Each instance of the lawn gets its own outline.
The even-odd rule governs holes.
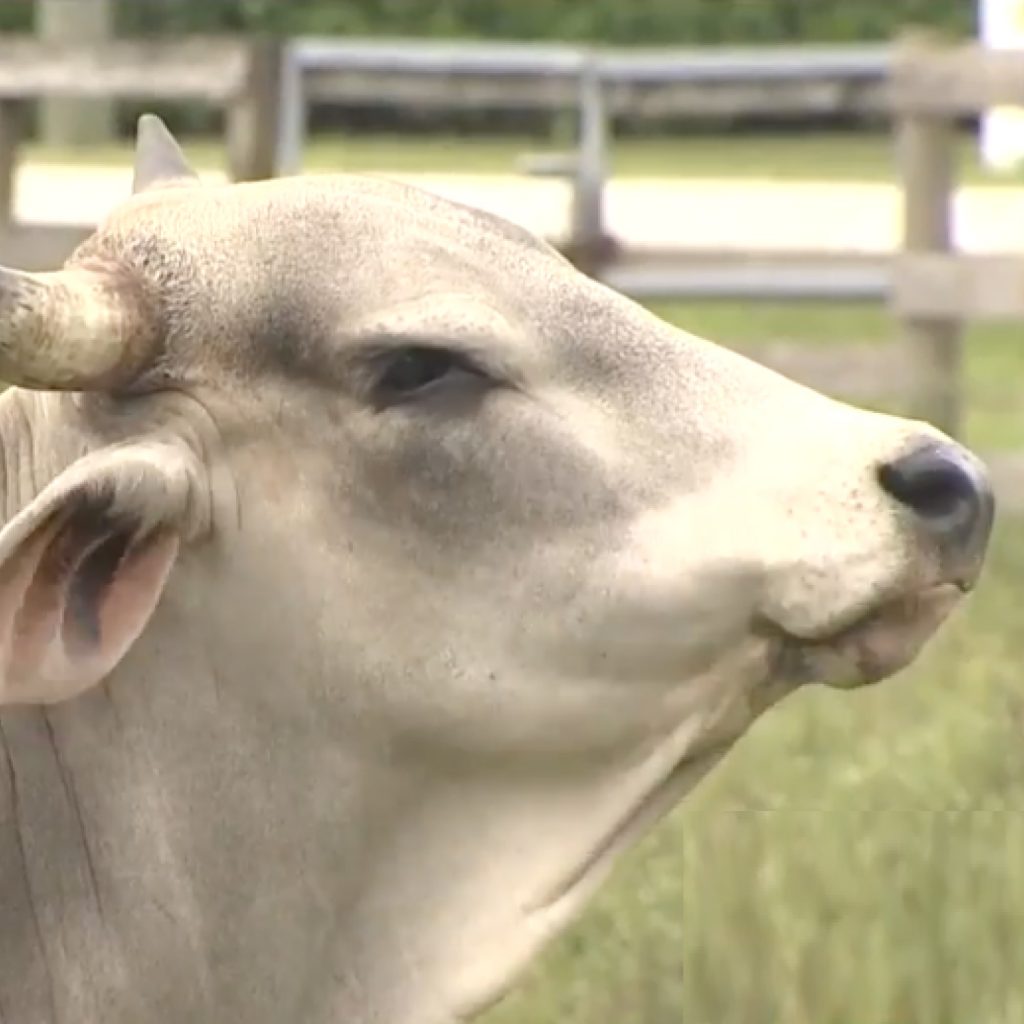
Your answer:
[[[851,694],[808,688],[768,714],[684,805],[623,860],[609,885],[578,923],[553,945],[520,987],[486,1018],[493,1024],[1024,1024],[1024,638],[1020,596],[1024,591],[1024,522],[1001,521],[987,578],[959,617],[913,668],[882,686]],[[815,344],[889,339],[890,329],[882,311],[870,308],[700,305],[659,307],[659,312],[704,335],[742,346],[782,338]],[[969,441],[990,448],[1024,444],[1024,353],[1014,329],[973,330],[968,347]]]
[[[892,140],[887,133],[817,132],[782,135],[768,134],[671,136],[616,139],[611,151],[611,170],[616,175],[763,177],[834,180],[890,180],[894,172]],[[362,172],[411,172],[515,173],[518,160],[523,153],[557,150],[565,143],[544,136],[528,137],[430,136],[415,138],[393,135],[315,135],[305,151],[305,170],[335,169]],[[83,151],[60,150],[29,143],[25,154],[30,159],[124,164],[130,161],[130,145],[126,144]],[[979,183],[1019,183],[1022,175],[994,176],[980,166],[974,137],[965,131],[958,139],[958,164],[963,181]],[[200,167],[223,167],[224,153],[222,142],[203,138],[185,138],[190,158]]]

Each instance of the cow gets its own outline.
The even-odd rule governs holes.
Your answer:
[[[481,1014],[581,910],[621,855],[690,792],[764,711],[806,683],[853,689],[905,668],[980,579],[995,511],[988,473],[979,458],[925,422],[850,407],[676,327],[577,270],[548,243],[492,215],[386,179],[330,174],[222,184],[202,183],[162,121],[147,114],[139,121],[132,191],[56,271],[0,270],[0,414],[0,1020],[7,1024],[444,1024]]]

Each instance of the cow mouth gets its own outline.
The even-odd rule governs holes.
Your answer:
[[[761,634],[775,654],[769,657],[765,680],[768,703],[803,683],[815,682],[839,688],[861,687],[889,677],[909,665],[967,593],[973,589],[971,581],[960,580],[932,585],[882,601],[838,627],[816,636],[799,636],[767,622]],[[593,889],[617,855],[679,803],[730,749],[736,737],[730,737],[691,752],[673,764],[593,849],[585,860],[533,909],[551,912]]]
[[[972,587],[968,581],[959,580],[937,584],[881,602],[845,625],[822,636],[804,637],[779,629],[782,639],[777,667],[778,674],[793,682],[815,682],[841,688],[848,688],[876,683],[897,673],[914,661],[922,649]]]

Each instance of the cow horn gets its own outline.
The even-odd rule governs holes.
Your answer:
[[[0,379],[22,387],[43,390],[111,390],[130,382],[152,358],[157,336],[156,323],[139,288],[122,274],[78,266],[48,273],[30,273],[0,267]]]

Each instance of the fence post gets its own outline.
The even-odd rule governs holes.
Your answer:
[[[908,253],[952,251],[952,203],[955,191],[953,118],[941,113],[899,109],[895,110],[897,155],[903,195],[903,250]],[[914,416],[927,420],[954,437],[961,429],[962,322],[958,319],[908,316],[902,320],[902,338],[915,379]],[[918,32],[908,36],[901,45],[900,58],[910,64],[934,54],[938,47],[933,35]]]
[[[9,227],[14,222],[14,210],[13,206],[15,177],[17,166],[19,144],[21,140],[21,120],[23,105],[16,100],[5,99],[0,101],[0,231]]]
[[[109,98],[51,95],[40,97],[38,103],[39,136],[50,145],[82,147],[110,141],[116,137],[116,103]],[[22,6],[34,8],[36,32],[40,40],[56,43],[87,44],[99,54],[115,36],[115,0],[36,0]],[[16,3],[7,2],[4,7],[17,7]]]
[[[598,59],[589,53],[580,72],[579,89],[579,133],[571,213],[571,247],[576,265],[591,275],[599,271],[603,258],[606,240],[604,224],[604,194],[607,172],[607,115]]]
[[[226,123],[228,171],[232,181],[251,181],[274,177],[278,170],[279,146],[280,88],[283,58],[283,44],[275,38],[260,36],[250,42],[245,81],[226,107]]]
[[[283,47],[281,57],[280,108],[278,112],[278,161],[277,172],[283,174],[298,174],[302,171],[306,134],[307,109],[305,92],[304,69],[300,59],[298,46],[288,41]]]

